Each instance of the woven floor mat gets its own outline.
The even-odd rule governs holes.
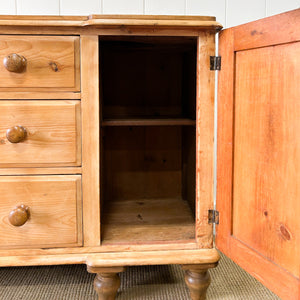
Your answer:
[[[0,268],[0,300],[7,300],[93,300],[97,299],[96,295],[93,289],[93,280],[95,275],[87,273],[85,265],[74,265],[70,266],[54,266],[34,267]],[[126,272],[121,274],[121,286],[117,296],[117,300],[186,300],[190,299],[188,290],[184,282],[183,276],[183,272],[179,266],[167,266],[153,266],[133,267],[127,268]],[[222,254],[221,262],[218,267],[210,271],[212,282],[208,291],[207,300],[280,300],[280,299]]]

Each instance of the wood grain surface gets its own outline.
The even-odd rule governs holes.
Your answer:
[[[106,245],[111,244],[139,244],[152,242],[153,244],[158,241],[171,242],[177,240],[182,240],[186,241],[195,239],[195,229],[194,216],[186,200],[176,199],[139,199],[123,201],[113,201],[105,211],[102,222],[102,244]]]
[[[300,77],[299,68],[300,60],[299,43],[293,22],[291,22],[300,11],[293,11],[288,13],[223,31],[220,37],[220,52],[222,56],[222,69],[219,74],[218,101],[218,171],[217,204],[221,217],[217,232],[217,247],[283,299],[295,300],[299,297],[300,233],[299,220],[298,216],[300,212],[298,184],[300,180],[298,168],[300,157],[299,131],[300,127],[299,116],[300,111],[299,100],[299,84]],[[242,30],[244,32],[243,47],[240,47]],[[265,39],[257,38],[257,32],[263,36],[267,32]],[[252,35],[247,34],[248,30],[255,31]],[[281,27],[281,31],[275,29]]]
[[[218,261],[220,257],[216,249],[198,249],[196,250],[171,250],[149,251],[136,251],[132,252],[124,251],[120,252],[115,250],[113,253],[100,253],[88,254],[84,253],[80,254],[62,254],[54,255],[26,256],[0,256],[0,266],[23,266],[46,265],[69,264],[85,264],[96,267],[117,267],[121,264],[122,266],[145,265],[152,265],[159,264],[163,265],[170,264],[199,264],[214,263]]]
[[[215,52],[215,37],[208,32],[203,32],[199,35],[198,42],[197,67],[197,97],[196,126],[196,236],[200,248],[209,248],[213,247],[213,237],[212,224],[208,224],[208,210],[213,209],[213,158],[214,136],[214,83],[215,73],[210,70],[209,66],[210,56],[213,56]]]
[[[58,101],[41,101],[35,100],[33,101],[0,101],[1,116],[0,121],[0,145],[1,149],[0,156],[0,167],[45,166],[81,166],[81,138],[80,115],[80,100],[68,101],[64,100]],[[7,140],[6,133],[9,128],[20,125],[26,129],[27,135],[24,141],[17,143],[11,143]]]
[[[30,166],[32,167],[20,168],[15,167],[13,168],[0,168],[0,176],[3,175],[45,175],[50,174],[48,175],[63,174],[81,174],[82,172],[82,168],[80,167],[34,167]]]
[[[300,25],[300,7],[298,9],[273,16],[266,18],[253,22],[235,27],[235,40],[234,47],[236,51],[279,44],[292,42],[300,40],[300,33],[298,29]]]
[[[217,148],[217,196],[216,202],[217,210],[222,212],[220,220],[220,226],[216,227],[216,246],[227,255],[230,255],[230,238],[232,230],[231,222],[232,216],[232,197],[233,165],[233,133],[234,121],[233,117],[234,101],[234,57],[234,30],[230,28],[222,31],[219,35],[219,51],[222,56],[222,69],[218,75],[218,117]]]
[[[100,245],[100,158],[100,144],[99,140],[100,136],[100,120],[99,111],[100,107],[99,100],[99,63],[98,36],[81,36],[81,65],[82,75],[82,100],[81,104],[82,116],[82,165],[83,201],[84,237],[84,246],[96,246]]]
[[[41,99],[47,100],[45,99],[52,100],[70,99],[72,100],[81,99],[81,93],[79,92],[51,92],[47,91],[43,92],[35,92],[33,91],[29,92],[17,91],[13,91],[1,92],[1,88],[0,91],[0,99],[7,100],[18,100],[22,99],[22,100],[26,99],[29,100],[38,99],[43,100]]]
[[[60,176],[1,176],[0,181],[0,192],[1,196],[0,215],[1,224],[0,229],[0,248],[6,248],[55,247],[72,246],[78,246],[82,245],[81,196],[81,178],[77,175],[62,175]],[[10,224],[8,217],[11,211],[17,206],[22,204],[28,206],[30,211],[30,215],[29,219],[23,226],[15,227]]]
[[[8,90],[15,91],[18,89],[35,88],[36,90],[47,89],[52,89],[68,91],[80,91],[79,42],[79,38],[74,36],[33,36],[7,35],[0,37],[0,62],[8,55],[13,53],[24,56],[27,62],[26,69],[20,73],[9,72],[1,62],[0,67],[0,91]]]
[[[109,27],[113,26],[117,27],[134,26],[138,26],[143,27],[148,26],[158,28],[164,27],[171,28],[180,28],[184,27],[189,28],[195,28],[219,30],[222,28],[222,25],[216,21],[215,17],[203,16],[165,16],[161,15],[157,16],[151,15],[92,15],[88,17],[86,16],[0,16],[0,26],[27,26],[28,28],[33,27],[56,27],[60,26],[62,29],[76,27],[82,27],[84,28],[92,26],[100,26]]]
[[[234,192],[233,201],[233,235],[296,276],[298,276],[300,261],[300,223],[298,217],[300,213],[300,192],[298,188],[300,181],[300,100],[299,85],[300,79],[300,42],[259,49],[238,52],[236,56],[236,79],[235,100],[234,179],[233,188]],[[243,220],[251,219],[251,225]],[[266,60],[265,57],[272,57],[272,60]]]
[[[37,256],[50,255],[73,254],[77,254],[81,255],[85,254],[102,253],[112,252],[135,251],[149,251],[153,250],[153,244],[151,241],[150,243],[136,244],[113,244],[108,245],[102,244],[101,246],[91,247],[71,247],[66,246],[62,248],[38,248],[38,247],[27,249],[0,249],[0,257],[3,256],[7,257],[12,256]],[[170,242],[171,241],[163,242],[165,241],[155,242],[155,247],[156,251],[179,250],[194,250],[198,248],[195,241],[174,240],[176,241]]]
[[[115,200],[139,199],[160,198],[158,199],[175,198],[180,198],[182,193],[182,135],[180,126],[166,126],[150,127],[146,126],[136,127],[125,127],[109,127],[105,128],[103,156],[104,186],[104,196],[103,203],[109,203]]]

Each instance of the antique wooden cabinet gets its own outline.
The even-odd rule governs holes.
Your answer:
[[[0,266],[15,266],[65,264],[86,264],[89,272],[96,273],[95,288],[100,299],[114,299],[119,285],[118,273],[124,271],[126,266],[157,264],[181,264],[186,272],[185,278],[193,299],[204,299],[210,280],[207,270],[217,265],[219,255],[214,244],[213,226],[219,222],[213,199],[214,181],[214,109],[215,71],[218,60],[215,56],[215,34],[223,28],[211,17],[125,16],[93,15],[89,17],[19,17],[1,16],[0,21],[0,194]],[[220,219],[217,229],[217,246],[284,299],[299,299],[300,239],[299,212],[300,154],[299,133],[300,129],[299,68],[299,40],[300,10],[291,12],[223,31],[220,36],[221,69],[219,73],[218,102],[218,170],[217,203]]]

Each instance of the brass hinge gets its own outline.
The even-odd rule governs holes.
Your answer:
[[[210,56],[210,70],[221,70],[221,56]]]
[[[215,210],[209,210],[208,213],[208,223],[211,224],[219,224],[219,211]]]

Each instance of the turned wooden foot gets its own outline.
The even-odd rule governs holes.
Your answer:
[[[216,267],[217,263],[215,264],[191,265],[186,265],[182,266],[183,270],[185,270],[185,281],[190,291],[191,299],[194,300],[205,300],[206,298],[206,292],[210,284],[211,280],[208,270],[210,268]]]
[[[116,296],[118,290],[120,286],[120,279],[118,273],[122,272],[126,269],[124,267],[120,267],[104,268],[87,266],[88,272],[92,273],[96,273],[96,276],[94,282],[94,288],[98,295],[98,300],[114,300]]]

